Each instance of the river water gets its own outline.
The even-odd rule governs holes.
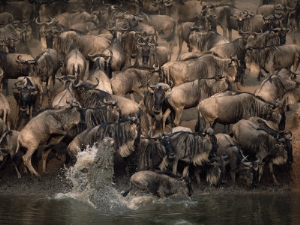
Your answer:
[[[66,196],[40,197],[4,196],[0,196],[0,224],[22,224],[26,225],[39,224],[72,224],[76,225],[87,224],[141,224],[145,225],[164,224],[176,225],[174,224],[229,224],[227,225],[240,224],[247,225],[253,224],[257,225],[262,224],[279,224],[283,225],[296,224],[300,224],[300,194],[257,194],[237,195],[233,194],[227,195],[217,195],[203,194],[189,200],[185,200],[177,201],[168,199],[163,201],[155,200],[150,200],[151,196],[127,200],[127,206],[124,201],[120,201],[118,207],[113,207],[109,202],[99,209],[86,202]]]
[[[102,224],[107,225],[129,224],[154,225],[163,224],[167,225],[196,224],[232,225],[241,224],[245,225],[274,224],[287,225],[291,224],[300,225],[300,193],[267,193],[261,194],[249,192],[245,194],[212,193],[197,193],[189,198],[174,198],[158,199],[149,194],[144,194],[137,196],[129,195],[124,198],[115,188],[112,182],[113,168],[113,139],[108,139],[97,148],[93,147],[79,154],[76,164],[69,171],[67,176],[73,183],[73,189],[67,193],[59,193],[52,196],[46,196],[34,195],[28,196],[20,195],[0,195],[0,225],[8,224],[37,225],[49,224],[54,225],[77,225]]]

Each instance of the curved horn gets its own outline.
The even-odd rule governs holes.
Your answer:
[[[35,19],[35,23],[38,25],[42,25],[46,23],[44,22],[40,22],[39,19],[40,17],[39,16]]]
[[[100,53],[94,53],[92,54],[90,53],[91,49],[88,53],[88,56],[91,58],[99,57]]]
[[[4,73],[4,72],[0,67],[0,77],[2,77]]]
[[[51,20],[44,23],[48,25],[55,23],[53,22],[55,22],[55,18],[51,17],[49,17],[50,19]]]
[[[89,86],[93,87],[91,88],[96,88],[97,87],[99,83],[99,80],[96,76],[95,79],[97,83],[96,84],[94,83],[89,80],[86,81],[87,84],[88,82]]]
[[[21,60],[21,54],[17,56],[16,62],[22,63],[26,63],[26,60]]]

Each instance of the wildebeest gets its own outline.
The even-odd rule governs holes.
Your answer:
[[[6,25],[12,23],[14,18],[12,14],[8,12],[1,12],[0,15],[0,25],[1,27]]]
[[[17,146],[17,140],[19,133],[18,131],[13,130],[9,130],[2,135],[0,139],[0,161],[2,161],[1,166],[0,164],[0,169],[2,169],[6,162],[9,155],[13,160]],[[19,178],[21,175],[18,169],[18,165],[17,164],[13,162],[15,169]]]
[[[272,75],[267,78],[263,80],[259,87],[255,90],[254,94],[262,98],[267,101],[275,104],[277,100],[281,100],[283,104],[283,107],[289,109],[289,104],[294,104],[299,101],[299,83],[300,82],[295,79],[291,79],[290,77],[286,77],[278,75]],[[287,69],[282,69],[285,70]]]
[[[77,99],[81,106],[85,108],[90,107],[95,107],[104,105],[105,103],[112,102],[117,102],[117,106],[120,108],[122,116],[120,117],[125,118],[129,116],[136,116],[136,115],[140,116],[141,112],[141,109],[139,105],[134,101],[125,97],[116,95],[112,95],[104,91],[95,89],[96,86],[97,88],[98,82],[95,84],[88,81],[85,82],[76,80],[72,83],[72,90],[73,88],[75,94],[75,98]]]
[[[195,30],[191,30],[189,36],[188,35],[189,51],[192,52],[200,52],[207,51],[214,47],[222,44],[229,43],[229,41],[221,35],[218,33],[214,31],[204,31],[200,30],[200,31]]]
[[[200,101],[211,96],[216,93],[225,91],[232,88],[230,82],[225,78],[217,76],[212,78],[200,79],[194,81],[181,84],[172,88],[172,89],[165,97],[164,101],[166,105],[162,120],[163,130],[165,130],[165,123],[170,113],[175,112],[174,126],[178,126],[180,123],[181,117],[184,109],[188,109],[194,107],[198,105]]]
[[[110,46],[111,40],[106,37],[107,36],[101,35],[102,34],[96,36],[96,35],[83,34],[79,32],[73,31],[67,31],[60,33],[60,35],[55,37],[53,43],[53,48],[57,51],[59,55],[65,57],[69,50],[71,45],[75,43],[79,51],[83,54],[86,59],[90,59],[88,55],[92,49],[94,53],[95,52],[102,52]]]
[[[159,68],[163,65],[169,61],[170,56],[169,52],[167,48],[163,46],[157,46],[154,44],[147,41],[138,41],[137,44],[138,49],[139,47],[141,48],[141,52],[139,55],[141,56],[142,60],[142,64],[143,66],[147,66],[149,67],[154,66]]]
[[[53,96],[53,99],[51,105],[52,108],[59,108],[68,107],[70,102],[74,99],[75,94],[74,91],[71,86],[74,79],[72,76],[56,76],[57,79],[61,82],[62,82],[62,87],[61,91],[60,91]]]
[[[186,1],[182,1],[167,0],[163,1],[164,4],[165,14],[175,19],[178,25],[179,24],[185,22],[194,22],[197,17],[197,16],[201,15],[202,7],[202,1],[192,1],[190,0]]]
[[[168,62],[162,66],[161,71],[163,78],[169,83],[173,82],[173,87],[186,82],[193,81],[199,78],[209,78],[213,77],[217,74],[223,74],[229,81],[233,83],[235,81],[238,69],[238,61],[235,57],[227,58],[222,58],[210,52],[208,52],[198,57],[190,58],[186,60],[179,61],[173,62]]]
[[[137,151],[137,171],[147,170],[151,170],[158,169],[163,170],[167,169],[165,168],[167,163],[163,163],[164,158],[167,158],[167,155],[166,150],[164,146],[161,142],[161,138],[153,138],[141,137],[140,140],[139,144],[136,151]]]
[[[203,8],[203,14],[206,15],[212,14],[216,15],[216,23],[220,26],[223,31],[223,36],[231,41],[232,39],[232,30],[239,30],[237,21],[235,17],[241,15],[239,14],[244,14],[244,10],[238,8],[231,4],[223,3],[219,3],[221,4],[217,4],[213,5],[209,4],[204,7]]]
[[[27,111],[29,112],[29,116],[28,118],[29,120],[33,118],[33,110],[36,106],[37,99],[39,94],[42,94],[41,91],[37,85],[33,82],[32,77],[19,77],[15,83],[13,87],[13,92],[17,105],[17,118],[15,123],[16,129],[18,129],[20,124],[23,117],[27,117]]]
[[[168,52],[169,52],[171,56],[173,52],[173,48],[176,43],[175,38],[176,27],[176,23],[174,19],[172,17],[165,15],[148,15],[144,13],[142,13],[143,19],[144,17],[144,22],[145,22],[154,27],[154,28],[158,33],[163,40],[167,41],[168,45]]]
[[[182,174],[182,178],[183,177],[187,176],[190,164],[192,163],[197,166],[200,166],[208,162],[211,157],[216,151],[216,147],[217,145],[214,132],[211,128],[205,131],[203,136],[199,134],[195,133],[185,132],[177,132],[169,135],[170,137],[172,146],[173,146],[175,157],[173,161],[173,167],[172,172],[177,175],[178,165],[178,161],[183,161],[185,164]]]
[[[242,149],[244,154],[249,156],[249,160],[256,161],[259,166],[259,176],[255,175],[252,177],[255,178],[252,183],[256,184],[260,181],[263,171],[263,166],[265,162],[268,163],[269,169],[275,184],[278,184],[273,171],[273,164],[279,165],[287,163],[290,164],[293,162],[292,146],[289,138],[283,137],[280,135],[276,135],[275,137],[270,134],[266,130],[261,128],[253,122],[248,120],[243,119],[238,122],[232,126],[233,137],[236,142],[240,145]]]
[[[19,42],[20,37],[19,33],[12,24],[7,24],[6,26],[2,27],[0,27],[0,44],[1,42],[0,49],[1,51],[9,53],[15,53],[16,51],[16,44],[18,40]]]
[[[25,61],[25,63],[21,63],[20,58],[24,60],[33,60],[34,58],[30,55],[26,54],[12,53],[0,52],[0,64],[3,71],[3,77],[2,81],[3,83],[3,87],[6,91],[6,95],[10,94],[7,86],[8,84],[8,79],[15,79],[19,77],[20,76],[27,76],[29,75],[30,67],[29,63]]]
[[[2,136],[2,134],[6,132],[8,130],[6,125],[2,119],[0,117],[0,136]]]
[[[136,188],[143,191],[147,191],[159,197],[160,198],[164,198],[170,196],[178,196],[183,195],[187,197],[191,196],[193,192],[191,184],[188,177],[178,181],[178,177],[166,172],[143,171],[139,171],[132,175],[130,179],[130,189],[121,194],[126,197],[130,191],[134,188]]]
[[[143,67],[130,67],[118,73],[110,80],[112,89],[114,95],[124,96],[130,92],[131,98],[134,102],[135,100],[133,94],[134,92],[141,96],[140,105],[143,101],[144,97],[144,95],[141,89],[153,84],[157,83],[159,79],[158,72],[155,68]]]
[[[266,17],[267,16],[274,15],[281,16],[281,26],[284,27],[288,27],[290,23],[293,27],[294,32],[293,43],[296,43],[296,38],[295,33],[297,29],[296,20],[296,14],[295,16],[296,8],[294,7],[292,8],[286,5],[280,4],[281,3],[277,4],[272,4],[262,5],[257,8],[256,13],[262,15]]]
[[[20,151],[25,148],[26,153],[22,157],[25,165],[29,170],[32,173],[37,176],[40,176],[38,172],[34,169],[31,163],[31,158],[33,154],[37,149],[39,145],[44,145],[45,150],[44,150],[42,155],[43,163],[43,172],[46,172],[46,160],[51,148],[59,143],[64,138],[68,131],[74,126],[80,123],[83,119],[82,110],[78,106],[77,102],[71,102],[69,108],[58,109],[50,110],[46,110],[39,114],[29,121],[21,131],[18,137],[18,144],[16,152]],[[15,163],[18,159],[14,159]]]
[[[11,128],[10,120],[11,110],[10,105],[8,101],[5,96],[1,93],[0,94],[0,116],[7,128],[9,131]]]
[[[150,89],[145,93],[144,98],[144,102],[146,114],[147,116],[146,125],[150,132],[151,137],[156,130],[161,128],[161,124],[162,114],[164,110],[163,105],[164,100],[165,98],[166,92],[168,92],[171,88],[170,86],[164,83],[157,83],[154,85],[149,85]]]
[[[18,61],[22,64],[28,64],[30,65],[30,69],[29,74],[37,85],[38,85],[41,93],[39,101],[39,104],[42,105],[43,99],[44,90],[43,86],[43,82],[46,82],[46,86],[49,104],[52,100],[51,98],[52,96],[51,94],[54,93],[55,79],[55,75],[60,67],[57,52],[53,49],[46,49],[37,56],[32,60],[27,60],[19,57]],[[52,93],[50,92],[50,88],[52,82],[52,89],[53,89]]]
[[[250,71],[259,72],[258,78],[259,80],[261,75],[260,71],[263,70],[269,73],[269,75],[273,75],[275,70],[286,68],[292,68],[292,72],[295,72],[298,68],[300,60],[300,46],[292,44],[288,44],[280,46],[268,46],[261,48],[257,49],[253,48],[247,50],[245,57],[246,66]]]
[[[112,123],[103,123],[99,125],[85,130],[76,136],[70,144],[69,144],[67,149],[73,160],[75,163],[78,152],[83,151],[87,146],[91,146],[96,145],[103,140],[104,137],[112,137],[115,141],[114,146],[117,153],[122,157],[128,157],[131,153],[135,151],[135,145],[139,142],[140,128],[139,119],[136,117],[129,117],[125,119],[120,119],[119,121]]]
[[[271,31],[267,31],[259,33],[254,32],[250,33],[247,33],[247,35],[245,37],[247,41],[245,47],[246,50],[251,48],[258,49],[263,48],[269,46],[276,45],[280,45],[280,39],[277,33],[272,30]]]
[[[119,30],[114,30],[114,37],[111,41],[111,43],[109,47],[101,52],[99,52],[92,50],[92,51],[96,53],[92,54],[89,54],[89,56],[92,61],[96,61],[98,58],[100,66],[110,79],[111,79],[116,72],[122,70],[124,66],[126,61],[124,51],[122,45],[122,34]]]
[[[95,88],[95,89],[104,91],[110,94],[113,94],[112,85],[111,87],[111,82],[108,76],[102,68],[100,64],[100,58],[97,58],[94,65],[92,70],[89,71],[89,75],[88,76],[87,81],[96,82],[98,82],[98,84]]]
[[[277,105],[267,102],[251,93],[243,92],[239,93],[236,93],[232,95],[219,96],[215,95],[201,101],[197,107],[198,109],[198,121],[195,130],[198,131],[202,131],[206,128],[210,127],[214,127],[216,123],[225,124],[233,124],[237,122],[241,119],[247,119],[252,116],[256,116],[273,121],[274,124],[279,127],[279,130],[284,130],[285,124],[285,113],[280,104]]]
[[[64,75],[74,75],[76,79],[83,80],[86,72],[87,66],[87,62],[84,56],[83,55],[74,44],[72,44],[68,53],[64,59],[63,65],[61,69],[61,73]]]
[[[226,157],[229,164],[229,169],[230,169],[229,173],[232,181],[234,184],[236,181],[236,174],[238,174],[241,168],[242,164],[245,159],[245,156],[243,156],[241,151],[241,147],[233,141],[232,137],[231,137],[227,134],[222,133],[218,133],[216,134],[217,142],[217,147],[216,156],[219,157]]]

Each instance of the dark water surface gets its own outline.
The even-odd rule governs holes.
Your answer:
[[[193,196],[191,200],[178,200],[172,199],[160,200],[152,199],[151,195],[143,198],[135,198],[123,200],[119,200],[114,197],[114,203],[103,204],[100,209],[94,207],[87,202],[66,195],[49,197],[0,196],[0,224],[58,224],[115,224],[141,224],[145,225],[162,224],[168,224],[172,225],[177,224],[241,224],[245,225],[252,224],[280,224],[284,225],[293,224],[300,224],[300,193],[275,194],[223,194],[225,195],[207,194]]]

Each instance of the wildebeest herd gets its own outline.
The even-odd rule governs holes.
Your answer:
[[[296,36],[300,18],[299,0],[262,0],[255,12],[234,6],[234,1],[209,3],[195,0],[100,1],[94,0],[35,0],[13,1],[6,0],[0,2],[0,78],[2,89],[0,96],[0,152],[1,168],[12,162],[20,179],[23,175],[19,170],[21,162],[34,176],[40,176],[31,159],[38,150],[42,152],[42,171],[46,172],[47,157],[54,147],[62,143],[65,148],[65,163],[69,166],[76,163],[77,154],[88,146],[97,146],[106,137],[113,137],[116,158],[123,160],[132,188],[145,189],[161,197],[181,193],[191,196],[192,192],[191,184],[205,182],[209,185],[220,186],[230,180],[234,184],[246,176],[247,184],[256,188],[261,181],[264,165],[268,165],[274,183],[278,184],[272,165],[290,164],[294,161],[291,140],[292,133],[286,129],[286,111],[300,99],[300,90],[297,72],[300,60],[300,49]],[[265,78],[254,93],[240,91],[243,85],[246,71],[256,74],[259,81]],[[185,109],[197,108],[197,122],[193,128],[180,126]],[[11,90],[17,106],[16,119],[11,116],[12,110],[7,98]],[[40,53],[33,57],[29,43],[33,40],[37,40],[41,46]],[[220,132],[215,129],[217,123],[224,125],[224,131]],[[292,36],[293,44],[286,43],[287,34]],[[187,44],[188,53],[182,54],[183,43]],[[236,30],[239,38],[233,39],[232,30]],[[12,88],[8,85],[8,81],[14,81]],[[178,54],[173,53],[177,44]],[[223,31],[219,34],[217,28]]]

